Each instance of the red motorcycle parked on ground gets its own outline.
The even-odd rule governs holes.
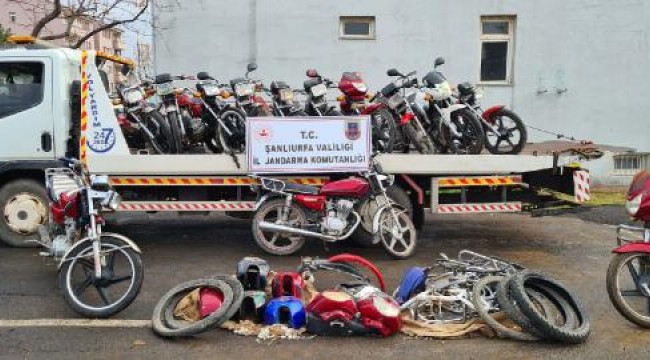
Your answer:
[[[266,252],[276,255],[288,255],[296,253],[304,246],[305,238],[314,238],[329,242],[335,242],[345,240],[353,234],[362,221],[361,216],[355,207],[369,198],[377,203],[377,210],[373,216],[372,229],[375,244],[381,243],[387,252],[396,259],[405,259],[412,255],[416,247],[416,229],[406,209],[389,199],[386,190],[395,181],[393,176],[384,174],[380,165],[373,160],[372,169],[356,177],[331,182],[320,188],[310,186],[291,184],[281,180],[260,177],[259,197],[252,225],[253,235],[258,245]]]
[[[387,108],[385,103],[378,101],[370,103],[367,101],[370,97],[368,93],[368,88],[361,76],[359,72],[344,72],[339,83],[338,87],[342,94],[337,98],[342,113],[347,116],[356,115],[370,115],[371,117],[373,150],[378,152],[387,153],[392,152],[394,147],[397,136],[397,129],[391,113]]]
[[[638,227],[626,225],[619,225],[617,232],[617,239],[618,247],[612,251],[615,255],[608,268],[606,281],[608,293],[611,301],[620,314],[630,321],[642,327],[650,328],[650,171],[645,170],[637,174],[634,178],[627,194],[626,211],[636,220],[644,222],[644,227]],[[634,234],[631,241],[627,234]],[[643,238],[639,240],[639,234],[642,234]]]

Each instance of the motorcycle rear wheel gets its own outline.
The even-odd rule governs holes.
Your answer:
[[[493,113],[490,119],[499,133],[496,134],[486,127],[485,132],[485,147],[491,154],[517,154],[522,151],[527,141],[527,131],[523,122],[519,116],[511,110],[505,109]],[[505,147],[500,146],[504,141],[507,142]],[[509,125],[504,123],[505,118],[508,120]],[[514,136],[515,142],[511,141]]]
[[[255,241],[264,251],[270,254],[282,256],[296,253],[305,245],[305,238],[299,235],[277,232],[264,231],[259,228],[259,222],[264,221],[278,223],[296,228],[302,228],[307,222],[307,217],[304,210],[298,204],[291,204],[288,211],[286,224],[281,219],[281,213],[286,210],[286,200],[281,198],[271,200],[260,206],[253,219],[252,224],[252,230]]]
[[[616,310],[624,317],[631,322],[641,327],[650,328],[650,298],[641,293],[639,287],[642,285],[637,282],[644,281],[647,286],[650,279],[650,254],[636,252],[634,253],[616,254],[610,263],[608,268],[606,280],[606,285],[609,297]],[[627,281],[626,288],[622,285],[620,277],[626,271],[630,276],[632,281]],[[637,307],[642,307],[645,311],[641,312]],[[636,283],[633,277],[638,277]],[[633,306],[632,301],[638,306]],[[633,262],[637,260],[636,266]],[[626,298],[631,298],[631,300],[626,300]]]
[[[63,264],[59,272],[59,280],[65,300],[72,310],[85,317],[92,318],[105,318],[115,315],[129,306],[135,299],[140,291],[144,275],[143,265],[140,255],[120,240],[107,235],[101,235],[101,251],[105,252],[104,257],[105,264],[102,268],[102,276],[99,280],[94,277],[93,246],[92,242],[74,249],[69,255],[70,259]],[[115,263],[119,256],[124,258],[125,269],[120,269],[120,274],[116,275]],[[84,281],[75,282],[75,274],[79,274]],[[96,293],[86,293],[90,288],[94,288]],[[115,288],[118,288],[118,295],[115,294]],[[108,292],[111,287],[113,292]]]

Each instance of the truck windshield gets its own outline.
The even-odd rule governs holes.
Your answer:
[[[0,62],[0,119],[5,117],[21,112],[39,105],[42,101],[43,97],[43,63],[37,62]]]

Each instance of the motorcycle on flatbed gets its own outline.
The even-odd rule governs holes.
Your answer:
[[[259,199],[258,199],[252,225],[253,235],[258,245],[266,252],[276,255],[288,255],[296,253],[304,246],[305,238],[314,238],[329,242],[335,242],[347,239],[355,232],[362,220],[357,208],[367,197],[378,203],[372,222],[372,232],[374,236],[374,244],[380,243],[391,256],[397,259],[405,259],[412,255],[416,247],[416,232],[415,227],[406,209],[392,201],[386,193],[387,188],[395,181],[393,176],[384,174],[380,165],[373,160],[372,168],[356,177],[330,182],[319,188],[310,186],[290,184],[282,180],[260,177]]]

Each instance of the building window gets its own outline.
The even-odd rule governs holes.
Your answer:
[[[481,18],[481,53],[480,82],[488,84],[492,83],[497,84],[512,84],[512,78],[515,25],[515,17],[509,16],[485,16]]]
[[[16,23],[17,17],[16,13],[14,12],[9,12],[9,16],[11,23]]]
[[[626,176],[633,175],[640,170],[650,168],[650,154],[645,154],[632,153],[628,154],[620,154],[614,156],[614,175],[624,175]]]
[[[340,17],[340,26],[339,35],[341,39],[359,39],[366,40],[375,39],[375,17]]]

